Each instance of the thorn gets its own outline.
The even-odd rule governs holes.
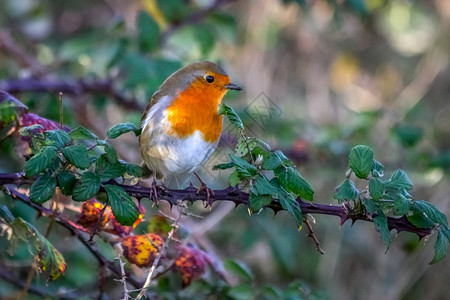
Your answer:
[[[249,207],[248,208],[248,213],[250,217],[252,214],[252,213]]]

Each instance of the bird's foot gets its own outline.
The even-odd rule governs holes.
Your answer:
[[[201,185],[202,186],[198,189],[197,194],[204,193],[206,194],[206,201],[204,201],[204,206],[205,208],[209,206],[211,208],[212,203],[211,196],[214,196],[215,194],[213,190],[209,188],[199,176],[195,171],[194,173],[195,175],[199,181]]]

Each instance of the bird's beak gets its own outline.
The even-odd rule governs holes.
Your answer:
[[[230,83],[224,86],[226,89],[239,91],[243,89],[239,86],[233,83]]]

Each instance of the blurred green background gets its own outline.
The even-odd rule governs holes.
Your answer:
[[[309,1],[267,0],[253,1],[181,0],[115,1],[64,1],[2,0],[0,12],[0,88],[7,86],[6,80],[33,77],[47,82],[98,81],[112,78],[114,87],[127,99],[136,99],[141,108],[165,78],[180,67],[196,61],[209,60],[220,63],[234,82],[244,87],[241,93],[229,93],[224,100],[240,114],[250,135],[258,136],[275,148],[281,149],[296,163],[300,173],[314,186],[316,203],[333,203],[334,188],[345,178],[349,150],[356,144],[366,144],[374,149],[376,159],[383,163],[388,176],[397,168],[405,169],[415,184],[413,198],[430,201],[449,217],[450,213],[450,101],[450,66],[450,1],[325,0]],[[184,219],[183,224],[193,241],[220,260],[236,259],[247,265],[253,274],[250,286],[257,291],[271,285],[274,289],[302,291],[289,296],[332,299],[449,299],[450,263],[447,259],[433,266],[427,265],[433,255],[432,242],[420,241],[413,234],[401,233],[387,252],[372,224],[359,222],[352,226],[349,221],[340,228],[338,217],[316,216],[315,232],[327,254],[319,255],[304,231],[297,231],[293,220],[283,212],[274,217],[271,210],[249,217],[245,208],[221,203],[208,212],[199,205],[193,209],[205,219]],[[80,123],[104,139],[107,128],[121,121],[138,124],[143,111],[114,99],[111,90],[96,93],[80,91],[74,94],[64,93],[64,123],[71,128]],[[66,231],[56,229],[49,238],[67,259],[68,265],[65,277],[44,287],[52,291],[96,287],[96,276],[93,259]],[[58,122],[58,92],[25,91],[12,93],[30,108],[31,112]],[[227,187],[227,172],[210,171],[214,164],[226,161],[233,148],[233,133],[226,122],[221,146],[201,172],[206,182],[213,188]],[[13,140],[4,140],[0,146],[0,172],[21,172],[25,161],[16,155]],[[136,136],[126,135],[114,142],[119,156],[127,161],[139,164],[141,160]],[[22,267],[24,275],[32,259],[24,248],[11,258],[1,246],[0,265]],[[45,228],[47,220],[36,220],[34,211],[0,196],[15,214],[34,222],[39,229]],[[0,296],[14,295],[14,287],[0,279]],[[121,286],[111,281],[110,298],[120,298]],[[234,297],[244,299],[252,296],[242,288]],[[202,288],[199,284],[184,291],[186,297]],[[229,275],[231,284],[244,284],[245,280]],[[107,244],[103,250],[112,259],[115,255]],[[7,242],[4,235],[0,240],[2,246]],[[38,278],[35,283],[43,285],[43,280]],[[158,210],[148,209],[150,215]]]

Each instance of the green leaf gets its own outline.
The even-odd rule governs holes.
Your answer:
[[[292,195],[288,193],[279,192],[279,199],[280,203],[284,210],[286,210],[292,218],[293,217],[297,224],[299,228],[301,228],[303,223],[303,217],[300,205]]]
[[[202,54],[204,56],[208,54],[213,48],[215,43],[215,34],[211,27],[209,26],[204,26],[203,24],[195,27],[194,33]]]
[[[405,171],[399,169],[394,172],[391,176],[385,183],[386,190],[387,189],[400,190],[403,188],[407,190],[411,190],[413,187],[413,185]]]
[[[124,162],[123,162],[125,166],[126,173],[131,176],[139,178],[143,176],[143,172],[142,167],[141,167],[137,165]]]
[[[228,163],[223,163],[215,165],[212,169],[215,170],[225,170],[233,167],[236,165],[232,162],[226,162]]]
[[[370,147],[363,145],[359,145],[352,148],[349,157],[349,164],[350,168],[355,174],[359,178],[366,179],[370,173],[372,168],[373,160],[373,151]]]
[[[254,281],[254,277],[250,269],[243,263],[235,260],[227,259],[223,263],[226,270],[227,270],[234,275],[245,281],[250,282]]]
[[[426,201],[420,200],[418,201],[413,201],[411,206],[411,210],[415,212],[421,213],[423,214],[428,218],[435,223],[442,225],[445,227],[448,227],[448,221],[446,215],[445,215],[441,212],[432,204]]]
[[[38,174],[44,171],[48,168],[58,159],[58,155],[55,148],[50,146],[42,148],[40,152],[39,152],[26,162],[25,165],[26,176],[30,177]]]
[[[45,132],[46,138],[44,144],[47,146],[53,146],[57,148],[58,149],[60,149],[72,143],[72,140],[66,131],[62,130],[50,130]]]
[[[139,45],[140,49],[144,52],[152,52],[157,46],[159,41],[160,29],[158,25],[149,14],[145,11],[140,10],[138,14],[136,21],[136,27],[138,31],[138,37]]]
[[[224,115],[227,117],[231,124],[232,124],[238,128],[238,129],[243,130],[244,128],[243,122],[242,121],[235,111],[228,105],[225,103],[221,103],[218,108],[218,114],[220,115]]]
[[[264,194],[261,195],[252,193],[249,196],[249,206],[251,211],[254,212],[258,212],[263,208],[271,204],[274,198],[270,195]]]
[[[335,192],[333,196],[334,199],[338,200],[339,203],[350,201],[354,200],[357,196],[359,192],[356,188],[353,182],[347,178],[340,185],[336,187]]]
[[[122,187],[117,186],[113,185],[106,185],[104,187],[108,197],[108,200],[111,206],[111,209],[116,219],[121,225],[130,226],[138,219],[139,215],[139,211],[137,207],[129,195],[125,191]]]
[[[41,204],[49,200],[53,195],[55,191],[57,184],[56,178],[52,176],[51,172],[49,172],[44,174],[35,181],[32,185],[30,189],[30,194],[29,196],[31,201],[37,203]]]
[[[118,157],[116,151],[109,143],[105,143],[104,146],[106,156],[107,160],[111,163],[117,163],[118,161]]]
[[[78,201],[80,202],[88,200],[96,195],[100,188],[100,177],[90,172],[86,172],[81,175],[80,180],[76,182],[73,192],[72,197],[74,201]]]
[[[278,193],[277,187],[271,184],[264,175],[260,174],[257,174],[254,180],[253,185],[253,186],[256,191],[258,195],[271,195],[272,197],[276,197]]]
[[[63,148],[62,151],[61,149],[63,156],[67,159],[69,163],[80,169],[87,169],[90,165],[90,160],[88,152],[85,146],[81,145],[74,145]]]
[[[237,170],[234,170],[230,175],[229,180],[229,184],[234,187],[235,186],[239,184],[241,180],[239,177],[239,174]]]
[[[284,189],[289,192],[293,192],[294,193],[303,199],[307,200],[312,201],[314,192],[309,184],[299,173],[294,167],[279,167],[274,170],[275,177],[276,176],[279,182]]]
[[[257,170],[255,166],[252,165],[243,159],[235,155],[231,154],[230,157],[233,162],[238,173],[240,179],[244,179],[251,178],[255,175],[257,174]]]
[[[377,201],[381,199],[383,197],[384,193],[384,188],[385,184],[380,180],[377,178],[371,178],[369,181],[369,191],[370,195],[373,199]]]
[[[73,190],[76,182],[76,177],[72,172],[66,171],[61,171],[56,174],[57,182],[58,180],[58,185],[61,191],[64,195],[68,196],[73,194]]]
[[[13,96],[1,90],[0,91],[0,129],[4,128],[8,124],[17,119],[17,117],[25,113],[29,109]]]
[[[108,157],[106,153],[100,156],[97,162],[95,173],[100,176],[102,182],[122,176],[123,174],[126,170],[125,166],[124,166],[118,162],[116,163],[112,163],[108,161]]]
[[[20,128],[19,130],[19,134],[22,136],[32,136],[38,133],[40,133],[40,134],[45,131],[45,127],[40,124],[34,124],[32,125]]]
[[[114,139],[118,137],[123,134],[133,131],[137,137],[140,133],[140,129],[138,128],[133,124],[129,122],[125,123],[121,123],[114,126],[110,128],[107,132],[107,137],[110,139]]]
[[[255,299],[254,288],[247,284],[237,284],[239,285],[229,287],[229,288],[226,295],[228,300],[229,299],[238,300],[242,300]]]
[[[364,205],[367,211],[370,215],[373,215],[378,208],[379,210],[379,204],[374,201],[373,199],[369,198],[363,198],[362,202]]]
[[[420,212],[414,212],[412,215],[408,216],[407,217],[408,221],[413,225],[418,228],[431,228],[435,226],[435,223],[428,218],[427,216]]]
[[[384,166],[378,161],[374,159],[372,164],[371,171],[373,177],[383,177],[384,175]]]
[[[263,169],[268,170],[273,170],[281,166],[283,163],[279,156],[275,153],[271,153],[266,157],[264,157],[262,164]]]
[[[443,232],[439,230],[437,233],[437,237],[436,242],[434,246],[435,252],[434,256],[430,264],[434,264],[438,262],[443,259],[446,255],[448,246],[448,239]]]
[[[403,195],[399,193],[395,195],[394,200],[394,215],[403,215],[407,214],[410,208],[411,202],[410,200],[409,200]]]
[[[79,126],[73,130],[69,133],[70,138],[74,139],[72,140],[85,139],[98,139],[98,137],[93,133],[84,127],[83,126]]]
[[[386,251],[388,250],[392,240],[390,235],[389,226],[388,228],[387,218],[384,213],[380,210],[377,211],[378,216],[376,216],[373,220],[373,221],[376,231],[380,233],[381,237],[382,240],[385,245],[386,249]]]

